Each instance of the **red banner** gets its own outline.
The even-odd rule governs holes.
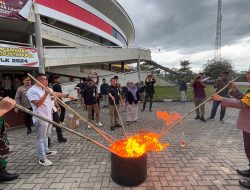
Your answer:
[[[20,11],[24,8],[26,4],[29,0],[0,0],[0,17],[7,18],[15,19],[19,19],[23,20],[25,19],[21,13],[20,15]]]

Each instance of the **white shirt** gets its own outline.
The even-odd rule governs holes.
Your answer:
[[[47,95],[45,100],[42,105],[38,107],[33,104],[32,101],[35,100],[39,100],[45,93],[45,91],[40,87],[36,85],[34,85],[28,90],[27,94],[28,98],[31,103],[32,108],[34,113],[35,113],[44,117],[50,120],[52,120],[52,111],[53,103],[50,94]],[[34,123],[37,119],[37,118],[33,116],[33,121]]]

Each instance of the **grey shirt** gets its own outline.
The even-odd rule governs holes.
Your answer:
[[[26,108],[31,108],[31,104],[27,96],[27,91],[32,87],[30,86],[23,86],[25,85],[21,86],[17,89],[16,93],[15,98],[16,103]]]

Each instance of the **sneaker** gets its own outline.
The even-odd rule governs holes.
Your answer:
[[[95,124],[99,127],[102,127],[102,123],[99,122]]]
[[[150,110],[149,108],[149,112],[152,112],[151,108]]]
[[[109,129],[114,130],[114,126],[110,126],[112,127]]]
[[[91,129],[92,128],[91,125],[88,125],[88,129]]]
[[[46,156],[51,156],[57,154],[57,151],[48,151],[50,152],[46,153]]]
[[[205,117],[201,117],[200,120],[204,122],[205,122],[207,121],[203,118]]]
[[[224,123],[223,119],[220,119],[220,122],[223,123]]]
[[[130,125],[130,122],[128,120],[126,124],[129,125]]]
[[[198,115],[194,118],[195,120],[200,119],[200,116]]]
[[[46,158],[43,160],[39,160],[39,164],[43,165],[44,166],[48,166],[52,165],[52,162]]]

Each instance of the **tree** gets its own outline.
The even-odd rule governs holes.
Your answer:
[[[189,69],[191,68],[190,65],[191,63],[187,60],[184,60],[180,61],[180,65],[181,67],[182,68],[178,69],[179,76],[178,78],[179,78],[178,80],[182,79],[187,82],[190,82],[193,77],[193,72]]]
[[[230,75],[234,76],[235,74],[235,70],[234,72],[233,67],[231,61],[228,59],[223,58],[220,60],[214,60],[216,59],[208,60],[207,62],[204,66],[203,64],[204,72],[205,76],[209,76],[215,78],[221,77],[220,76],[223,71],[228,71]]]

